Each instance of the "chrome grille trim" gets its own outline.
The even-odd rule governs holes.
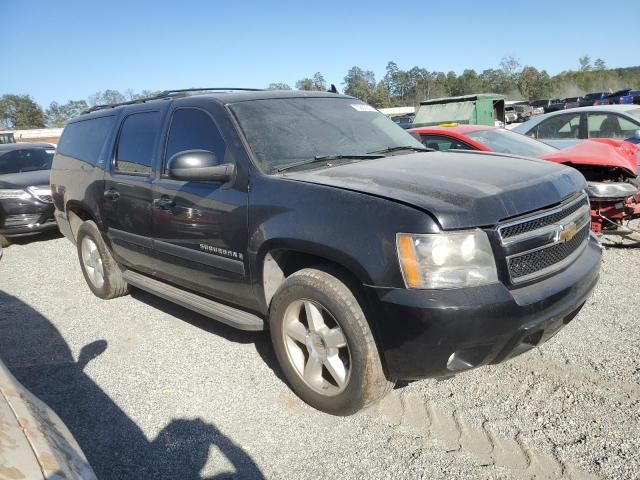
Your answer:
[[[47,185],[45,186],[32,186],[27,189],[29,193],[42,202],[47,203],[52,203],[52,196],[50,187]]]
[[[524,217],[499,226],[498,235],[505,252],[506,266],[511,284],[516,285],[547,275],[564,268],[575,260],[584,249],[589,238],[591,211],[587,194],[583,193],[555,208]]]
[[[584,235],[584,238],[570,254],[561,260],[531,273],[515,277],[513,276],[511,267],[509,267],[510,277],[513,284],[518,284],[533,280],[537,278],[541,277],[562,269],[573,262],[582,252],[586,246],[589,235],[589,231],[584,232],[588,224],[586,224],[576,233],[576,237]],[[507,257],[507,261],[509,266],[512,260],[516,260],[525,256],[538,253],[542,255],[550,249],[559,247],[564,243],[554,243],[549,245],[513,256]]]
[[[571,214],[573,208],[581,208],[578,204],[583,203],[588,204],[588,197],[586,193],[582,193],[581,195],[556,208],[521,218],[502,225],[497,229],[502,243],[504,245],[522,240],[511,240],[511,238],[519,236],[530,231],[533,232],[545,226],[554,225],[556,222]],[[535,224],[536,220],[539,222],[537,227],[531,228],[520,234],[511,234],[510,232],[513,228],[529,224]],[[556,220],[546,224],[543,220],[548,218],[550,220]],[[566,212],[566,215],[557,215]]]

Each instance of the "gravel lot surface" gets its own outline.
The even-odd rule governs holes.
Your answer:
[[[465,478],[640,478],[640,331],[638,327],[640,250],[607,250],[600,285],[578,317],[547,344],[505,364],[483,368],[445,381],[425,380],[395,390],[382,404],[349,418],[330,417],[306,406],[286,387],[272,354],[268,334],[239,332],[142,292],[107,302],[93,296],[84,282],[73,245],[65,239],[51,236],[9,247],[0,263],[0,354],[19,381],[55,409],[75,435],[100,479],[299,478],[413,478],[436,479]]]

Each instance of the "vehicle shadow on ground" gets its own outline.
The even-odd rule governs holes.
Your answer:
[[[215,320],[204,316],[166,300],[138,289],[133,289],[130,294],[135,299],[192,325],[208,333],[224,338],[229,341],[242,344],[253,343],[259,355],[265,363],[282,382],[287,382],[280,368],[272,346],[270,337],[267,331],[252,332],[239,330]]]
[[[162,429],[155,439],[150,441],[136,424],[84,371],[89,362],[100,362],[100,356],[108,347],[106,340],[98,340],[83,347],[76,361],[61,334],[49,320],[21,300],[0,290],[0,355],[15,377],[28,389],[46,403],[60,416],[80,445],[99,479],[173,479],[264,478],[259,468],[247,453],[213,425],[200,419],[174,419]],[[200,473],[208,460],[211,447],[217,447],[235,469],[204,478]]]

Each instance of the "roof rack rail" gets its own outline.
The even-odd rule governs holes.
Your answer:
[[[222,88],[217,87],[213,88],[195,88],[181,89],[165,90],[155,95],[128,101],[110,104],[95,105],[81,112],[81,114],[87,114],[95,111],[122,106],[143,103],[153,100],[165,99],[179,96],[183,96],[191,92],[223,91],[261,91],[264,89],[250,88]]]

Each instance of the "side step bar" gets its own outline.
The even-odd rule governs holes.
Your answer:
[[[127,283],[196,312],[241,330],[254,331],[265,330],[265,321],[256,315],[219,303],[196,294],[192,293],[130,270],[124,270],[123,276]]]

